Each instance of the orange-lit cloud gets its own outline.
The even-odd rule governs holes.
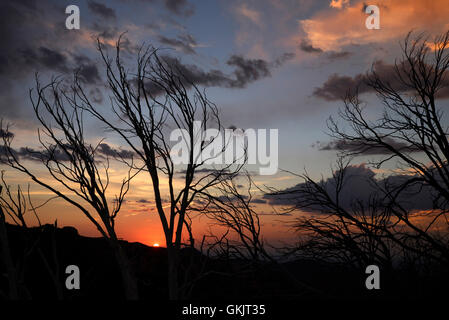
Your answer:
[[[345,5],[349,4],[349,0],[331,0],[330,7],[336,8],[338,9],[342,9]]]
[[[410,1],[406,0],[387,0],[381,1],[377,4],[380,10],[380,30],[368,30],[365,26],[367,15],[364,10],[366,2],[361,0],[353,2],[337,11],[331,8],[324,9],[308,19],[299,21],[301,31],[303,31],[313,47],[319,48],[325,51],[338,50],[345,46],[353,44],[363,45],[370,43],[382,43],[400,40],[411,30],[426,31],[432,34],[444,32],[449,28],[448,18],[449,14],[449,7],[446,0],[429,1],[425,0]],[[343,6],[346,1],[332,1],[330,6],[335,7]]]

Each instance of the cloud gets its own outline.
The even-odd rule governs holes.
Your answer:
[[[129,150],[117,149],[112,148],[111,146],[105,143],[101,143],[98,147],[97,151],[101,154],[107,156],[116,157],[126,159],[132,159],[134,155],[134,152]]]
[[[74,58],[74,65],[79,67],[77,67],[77,69],[78,73],[81,78],[82,79],[89,84],[93,84],[98,83],[102,80],[101,79],[96,63],[86,56],[82,55],[75,55]]]
[[[27,48],[22,50],[21,49],[19,58],[24,64],[30,67],[35,68],[43,67],[46,69],[54,70],[62,72],[67,72],[69,69],[67,65],[68,60],[65,55],[53,49],[45,47],[40,47],[36,49],[33,49],[30,47]]]
[[[329,6],[333,8],[342,9],[344,6],[349,4],[349,0],[331,0],[331,2]]]
[[[279,57],[274,60],[273,65],[273,66],[278,67],[282,66],[282,65],[288,61],[293,59],[294,57],[295,59],[296,54],[291,52],[286,52]]]
[[[327,58],[330,60],[344,59],[349,57],[353,55],[353,53],[348,51],[344,51],[336,52],[332,51],[327,53]]]
[[[219,172],[222,170],[216,169],[200,168],[195,170],[195,173],[206,173],[206,174]],[[184,169],[176,173],[180,174],[184,174],[188,172]],[[229,170],[225,170],[224,172],[229,172]]]
[[[343,76],[336,74],[332,74],[321,87],[315,88],[313,95],[328,101],[342,100],[349,91],[354,93],[357,88],[359,94],[363,93],[376,92],[373,88],[367,84],[367,82],[372,73],[367,73],[363,74],[358,74],[352,77],[348,76]],[[374,62],[372,67],[377,76],[383,81],[390,84],[393,89],[398,92],[405,92],[411,89],[404,84],[398,76],[395,65],[388,64],[381,60],[379,60]],[[436,93],[438,98],[449,98],[449,72],[446,71],[446,75],[441,82],[442,88]],[[404,69],[400,64],[398,70],[402,73]]]
[[[337,74],[332,74],[328,79],[322,86],[317,88],[313,91],[313,95],[320,98],[324,99],[328,101],[342,100],[348,92],[349,90],[353,90],[357,88],[360,94],[371,90],[368,87],[365,82],[365,76],[360,74],[354,77],[346,76],[341,76]]]
[[[146,204],[150,204],[153,202],[150,200],[144,199],[140,199],[136,201],[137,203]]]
[[[162,3],[167,10],[179,16],[183,16],[187,17],[193,15],[195,11],[195,7],[190,3],[186,0],[134,0],[134,2],[149,3]],[[132,0],[122,0],[123,3],[128,3]]]
[[[249,8],[247,4],[246,3],[242,3],[239,7],[238,5],[235,10],[238,15],[245,19],[250,21],[255,24],[259,26],[262,26],[262,22],[261,13],[253,8]]]
[[[118,28],[114,25],[102,23],[100,24],[96,22],[94,22],[91,27],[93,31],[95,31],[100,38],[103,38],[108,40],[117,38],[119,36],[119,32]]]
[[[190,35],[188,34],[184,34],[186,35],[181,35],[174,39],[175,38],[169,38],[162,35],[158,35],[158,41],[162,44],[170,46],[187,54],[194,54],[197,52],[193,49],[197,46],[197,43],[195,39]]]
[[[38,150],[33,148],[27,147],[20,147],[19,149],[15,149],[9,148],[10,152],[17,157],[23,160],[36,161],[41,162],[42,160],[53,159],[57,161],[70,161],[70,155],[58,147],[54,147],[51,152],[42,149]],[[117,157],[125,159],[131,159],[134,154],[132,151],[119,149],[115,149],[105,143],[101,143],[98,147],[96,151],[100,156],[108,156]],[[0,158],[3,159],[7,153],[8,149],[4,146],[0,146]],[[70,146],[67,144],[69,152],[70,152]],[[14,137],[12,133],[6,133],[7,135],[10,134]],[[0,136],[2,133],[0,131]]]
[[[85,82],[94,83],[99,79],[95,64],[86,60],[81,66],[76,62],[74,55],[90,38],[85,28],[73,32],[65,28],[65,8],[60,2],[24,0],[26,1],[0,1],[0,37],[2,41],[2,48],[0,52],[0,80],[2,84],[0,91],[2,98],[0,102],[0,117],[22,122],[26,122],[32,115],[31,108],[26,108],[28,99],[23,89],[27,89],[31,86],[32,76],[37,71],[43,74],[50,72],[59,74],[69,72],[79,68]]]
[[[376,179],[374,172],[364,164],[347,166],[343,182],[343,186],[339,196],[339,202],[342,207],[349,210],[354,205],[355,201],[360,201],[366,208],[375,196],[379,198],[382,196],[375,187],[376,183],[381,186],[387,183],[391,186],[399,186],[413,177],[408,175],[394,175],[380,179]],[[398,199],[398,203],[408,210],[420,210],[433,209],[434,202],[431,200],[434,199],[431,188],[415,184],[413,184],[406,188]],[[274,205],[291,206],[296,204],[303,199],[300,191],[307,187],[307,183],[300,183],[293,187],[281,191],[280,194],[267,194],[263,197],[267,199],[269,204]],[[332,177],[325,180],[321,181],[321,186],[326,190],[333,201],[336,200],[336,180]],[[326,208],[317,204],[310,208],[311,212],[321,213],[327,213]]]
[[[302,39],[301,44],[300,42],[299,48],[303,51],[309,53],[322,53],[323,51],[322,49],[313,47],[311,43],[305,39]]]
[[[227,62],[228,65],[236,67],[234,71],[235,79],[229,81],[230,87],[243,88],[249,83],[259,80],[259,79],[271,76],[270,67],[269,63],[262,59],[245,59],[244,57],[237,55],[232,55]]]
[[[74,48],[74,45],[78,44],[85,35],[81,30],[78,32],[70,32],[64,27],[65,13],[65,8],[58,3],[54,3],[47,1],[40,1],[38,2],[29,0],[27,1],[2,1],[0,5],[0,37],[2,40],[2,49],[0,52],[0,75],[7,74],[8,78],[20,79],[25,75],[29,75],[31,67],[40,67],[53,70],[65,70],[70,50]]]
[[[31,70],[50,70],[62,73],[68,73],[72,71],[77,70],[82,79],[89,84],[93,84],[97,83],[101,80],[97,66],[90,58],[84,55],[78,55],[76,54],[67,56],[66,54],[55,49],[51,49],[46,47],[40,47],[36,49],[29,47],[20,51],[20,55],[15,57],[17,62],[27,66]]]
[[[343,151],[353,153],[359,155],[387,155],[392,153],[391,151],[382,146],[376,146],[371,144],[373,143],[365,144],[360,142],[340,140],[336,140],[325,143],[318,142],[313,146],[318,148],[319,151]],[[383,140],[396,149],[400,150],[403,152],[419,152],[419,150],[403,142],[395,140],[388,137]]]
[[[233,195],[229,196],[222,195],[217,197],[218,200],[224,203],[235,202],[239,202],[242,200]],[[267,200],[259,198],[252,198],[250,201],[251,204],[266,204],[267,202]],[[240,197],[243,199],[247,199],[250,198],[246,195],[241,194]]]
[[[306,39],[301,39],[301,41],[299,45],[299,49],[304,52],[314,54],[323,54],[324,51],[320,48],[312,46],[312,44]],[[352,52],[346,51],[327,51],[325,52],[325,56],[328,60],[335,61],[333,60],[344,59],[350,57],[352,54]]]
[[[196,85],[209,86],[224,86],[230,79],[221,71],[216,69],[205,71],[195,65],[186,64],[182,63],[180,59],[176,57],[166,55],[160,57],[163,62],[171,69],[189,81],[183,84],[188,88],[191,85],[190,82]],[[147,84],[149,90],[151,90],[155,94],[160,94],[161,92],[160,88],[151,83]]]
[[[51,152],[44,150],[38,150],[28,147],[22,147],[17,150],[11,150],[12,153],[17,157],[23,160],[36,161],[40,162],[44,160],[52,159],[56,161],[69,161],[70,159],[69,155],[63,151],[59,148],[54,148]],[[3,146],[2,153],[6,151]]]
[[[100,17],[107,19],[114,19],[116,18],[116,14],[114,9],[110,8],[103,4],[96,2],[92,0],[88,0],[88,7],[91,12]]]
[[[227,60],[226,64],[235,68],[230,74],[226,74],[222,71],[217,69],[213,69],[205,71],[195,65],[183,64],[179,58],[166,55],[161,57],[162,61],[170,68],[179,74],[184,78],[188,80],[184,85],[188,88],[191,83],[202,86],[233,88],[243,88],[252,83],[263,78],[270,77],[272,69],[279,67],[295,56],[290,53],[286,53],[271,62],[261,59],[248,59],[240,55],[233,55]],[[162,93],[160,88],[153,84],[148,83],[147,88],[155,94]]]
[[[186,0],[164,0],[164,3],[167,9],[173,13],[184,16],[191,16],[194,12],[194,7]]]
[[[435,34],[445,32],[449,27],[448,19],[449,13],[449,7],[446,0],[437,0],[433,1],[421,0],[412,1],[406,0],[385,0],[377,4],[380,10],[380,30],[368,30],[365,26],[365,21],[368,16],[364,11],[366,0],[355,0],[350,3],[346,1],[332,1],[331,6],[340,10],[326,8],[319,11],[309,18],[300,21],[300,33],[304,32],[313,47],[320,48],[324,51],[338,51],[342,48],[349,45],[365,45],[371,43],[383,43],[396,41],[402,39],[411,29],[425,31]]]

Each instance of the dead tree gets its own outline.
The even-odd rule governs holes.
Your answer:
[[[378,121],[370,121],[364,111],[365,104],[356,92],[349,92],[344,100],[344,109],[339,112],[339,117],[343,124],[332,118],[328,121],[331,136],[338,142],[340,154],[339,168],[333,174],[334,185],[330,186],[321,181],[314,180],[307,174],[300,176],[305,180],[300,189],[288,191],[298,196],[290,208],[322,213],[318,218],[300,219],[295,226],[300,232],[304,231],[308,237],[300,246],[304,250],[324,253],[337,259],[362,263],[373,260],[383,264],[391,264],[392,255],[401,251],[406,252],[448,265],[449,261],[449,243],[447,234],[439,234],[431,229],[438,223],[449,226],[448,214],[449,188],[449,153],[448,130],[443,121],[443,115],[438,98],[441,90],[448,86],[449,50],[449,32],[436,38],[432,45],[424,35],[413,39],[409,33],[403,44],[403,58],[394,66],[395,76],[386,79],[374,69],[365,76],[366,85],[376,93],[385,108]],[[368,163],[378,168],[394,163],[404,174],[400,180],[391,176],[382,182],[373,179],[374,191],[370,201],[363,203],[354,198],[351,207],[344,206],[339,200],[339,195],[342,191],[347,160],[361,155],[372,154],[374,150],[379,155]],[[417,213],[406,205],[407,200],[417,193],[426,191],[431,199],[434,208]]]
[[[25,195],[19,184],[15,192],[6,181],[5,176],[5,172],[1,170],[0,177],[1,182],[0,187],[0,227],[1,257],[6,270],[6,274],[8,279],[9,294],[7,296],[11,299],[15,300],[29,297],[29,293],[25,285],[23,277],[23,267],[27,258],[32,252],[36,246],[36,241],[32,241],[24,251],[22,261],[14,261],[11,248],[7,230],[7,219],[14,225],[19,227],[26,232],[28,225],[25,217],[26,213],[31,211],[40,226],[40,220],[36,210],[31,201],[29,186],[28,189],[28,199]],[[45,205],[51,198],[41,205]]]
[[[61,79],[54,79],[47,85],[42,87],[36,75],[36,95],[30,89],[30,97],[35,115],[41,126],[38,132],[39,141],[43,150],[37,151],[27,149],[28,156],[39,163],[49,173],[50,181],[41,176],[37,176],[25,163],[11,145],[13,139],[12,135],[3,135],[3,147],[5,154],[2,162],[14,169],[25,174],[39,185],[51,191],[58,197],[77,208],[92,222],[100,233],[109,243],[115,255],[121,273],[126,299],[138,299],[138,288],[127,257],[120,243],[115,230],[115,219],[120,210],[129,188],[130,180],[137,174],[138,170],[134,173],[130,169],[126,178],[122,181],[119,193],[113,200],[108,199],[109,175],[109,158],[99,154],[98,147],[101,142],[95,145],[90,144],[86,140],[84,132],[84,119],[82,109],[77,107],[76,96],[73,92],[65,89]]]
[[[231,258],[236,258],[254,262],[265,261],[273,261],[272,257],[266,250],[264,242],[261,233],[261,228],[259,215],[255,210],[253,203],[253,192],[254,184],[248,173],[246,176],[247,185],[245,190],[239,190],[240,184],[234,179],[226,179],[207,192],[202,192],[198,199],[201,203],[195,208],[191,210],[198,212],[206,212],[206,215],[211,219],[213,223],[227,230],[226,237],[222,238],[220,242],[213,244]]]
[[[140,48],[135,65],[127,66],[121,58],[120,38],[116,47],[115,55],[112,59],[105,50],[103,45],[98,40],[98,48],[105,66],[108,85],[111,95],[112,118],[106,113],[92,104],[80,81],[78,81],[75,90],[81,101],[79,107],[88,112],[103,123],[110,130],[116,133],[136,153],[136,158],[142,162],[150,178],[153,191],[149,198],[154,198],[155,205],[164,232],[168,255],[168,283],[170,300],[181,298],[179,279],[179,260],[185,226],[186,215],[189,207],[199,193],[213,186],[226,176],[233,176],[242,165],[229,164],[208,171],[207,159],[200,159],[198,155],[215,141],[216,136],[207,141],[202,141],[195,131],[195,121],[201,121],[201,129],[214,128],[219,131],[223,129],[220,122],[218,109],[179,67],[158,54],[158,50],[148,47]],[[188,151],[188,164],[173,163],[170,153],[171,148],[169,138],[170,132],[175,129],[185,130],[184,140],[190,147]],[[166,181],[169,202],[168,207],[163,205],[164,195],[161,190]]]
[[[376,121],[369,121],[364,112],[364,104],[359,98],[357,93],[349,94],[344,101],[345,107],[339,114],[344,123],[349,125],[350,131],[331,118],[328,125],[332,136],[340,141],[351,144],[353,148],[342,150],[343,156],[358,156],[372,148],[381,149],[385,155],[378,160],[372,160],[371,164],[379,168],[388,163],[395,163],[411,177],[400,183],[388,183],[381,188],[389,212],[408,228],[408,233],[400,232],[398,236],[391,235],[392,240],[407,248],[407,234],[411,238],[419,238],[423,246],[431,248],[435,259],[449,264],[449,254],[448,237],[437,235],[432,232],[432,227],[439,222],[448,225],[449,181],[449,152],[448,129],[444,122],[440,96],[441,91],[448,86],[449,60],[449,31],[431,41],[423,35],[413,38],[411,34],[407,36],[402,46],[403,55],[401,60],[395,63],[394,78],[386,79],[373,68],[372,72],[366,76],[366,85],[375,91],[384,108],[382,116]],[[426,214],[425,224],[421,225],[414,220],[414,214],[409,211],[399,199],[415,188],[419,190],[428,188],[433,199],[433,209]]]
[[[373,263],[387,269],[392,267],[394,254],[393,243],[389,238],[389,231],[397,223],[397,219],[392,219],[389,212],[384,206],[382,200],[382,195],[374,192],[366,199],[359,199],[355,198],[349,203],[342,202],[342,195],[351,191],[351,176],[346,172],[350,162],[339,159],[337,168],[333,170],[331,179],[327,180],[315,181],[306,173],[299,176],[304,182],[292,190],[270,193],[273,197],[290,195],[291,205],[286,206],[285,210],[290,211],[296,210],[309,212],[314,215],[298,217],[292,226],[297,232],[299,239],[298,244],[287,251],[297,254],[303,258],[343,264],[351,266],[358,269],[362,269],[368,265]]]

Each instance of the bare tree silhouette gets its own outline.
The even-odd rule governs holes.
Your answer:
[[[33,173],[11,146],[13,135],[3,135],[4,163],[28,176],[39,185],[47,189],[77,208],[92,222],[104,238],[107,239],[114,253],[121,272],[125,294],[128,299],[138,299],[138,289],[127,257],[120,243],[115,230],[115,219],[120,210],[129,188],[130,180],[139,172],[129,169],[127,177],[123,179],[119,193],[112,201],[108,198],[108,188],[110,184],[109,173],[109,158],[99,154],[98,147],[101,142],[96,145],[89,144],[85,139],[84,128],[84,118],[82,110],[77,107],[76,95],[70,90],[64,89],[63,80],[55,78],[47,85],[42,87],[36,75],[36,96],[33,96],[33,90],[30,90],[30,97],[35,114],[42,127],[38,130],[39,141],[44,151],[35,151],[28,148],[27,153],[41,164],[47,171],[51,179],[48,180]]]
[[[395,77],[387,79],[374,69],[365,77],[367,86],[375,91],[384,107],[382,115],[377,121],[370,121],[364,110],[365,103],[359,98],[358,92],[349,92],[344,100],[344,109],[339,112],[339,117],[347,127],[330,117],[328,124],[330,135],[342,145],[338,167],[333,174],[334,186],[326,186],[323,181],[314,180],[307,174],[301,175],[305,183],[297,190],[289,191],[298,195],[298,202],[292,207],[304,210],[319,211],[327,214],[309,220],[301,219],[296,224],[297,230],[307,234],[306,241],[301,244],[301,249],[316,253],[321,251],[336,259],[365,264],[369,261],[390,266],[393,253],[402,251],[408,254],[418,255],[447,265],[449,261],[449,237],[431,229],[438,224],[448,227],[449,175],[448,167],[449,153],[448,131],[439,99],[440,91],[448,85],[449,51],[449,31],[431,41],[422,34],[414,38],[409,33],[402,46],[403,55],[401,61],[395,63]],[[368,153],[374,149],[383,151],[368,163],[382,169],[388,163],[396,164],[402,173],[402,179],[384,179],[382,184],[374,182],[376,191],[366,204],[354,198],[351,208],[344,207],[339,199],[344,183],[348,159]],[[403,201],[424,190],[432,198],[433,208],[416,213]]]
[[[249,174],[246,174],[246,182],[245,190],[239,190],[240,183],[233,179],[227,179],[223,180],[212,189],[202,193],[198,199],[201,200],[198,206],[191,209],[197,212],[206,212],[206,215],[212,219],[213,223],[225,228],[227,231],[225,237],[221,237],[221,241],[215,243],[216,250],[220,250],[229,258],[236,258],[255,262],[260,261],[274,260],[266,250],[264,242],[261,235],[261,228],[259,215],[255,210],[253,204],[253,193],[254,183]],[[232,235],[236,239],[231,239]],[[213,237],[218,240],[219,237]]]
[[[6,272],[8,280],[9,294],[3,294],[13,300],[29,298],[30,294],[24,282],[24,268],[27,257],[36,249],[37,241],[31,241],[21,257],[21,261],[16,261],[20,258],[13,259],[10,241],[7,230],[7,216],[13,224],[24,230],[28,230],[28,224],[25,217],[26,213],[32,211],[40,227],[40,219],[37,213],[38,208],[33,205],[30,195],[30,186],[28,186],[28,192],[26,197],[20,185],[17,186],[17,190],[13,190],[6,180],[4,171],[1,171],[0,176],[1,183],[0,188],[0,226],[1,256]],[[47,199],[40,207],[52,199]]]
[[[77,107],[88,112],[103,123],[110,130],[118,134],[135,153],[137,158],[142,162],[151,180],[155,205],[164,232],[168,254],[168,283],[170,299],[180,299],[184,292],[180,292],[179,275],[180,250],[183,245],[183,232],[189,207],[199,193],[217,184],[225,177],[231,177],[237,173],[243,164],[228,164],[216,169],[207,170],[206,160],[198,157],[218,136],[213,137],[208,141],[202,141],[195,131],[195,121],[201,121],[201,129],[214,128],[219,131],[223,129],[220,122],[218,109],[194,83],[179,68],[160,57],[157,50],[150,47],[140,47],[134,71],[123,63],[121,55],[121,36],[117,43],[114,59],[109,57],[102,43],[98,39],[98,49],[101,54],[106,70],[108,86],[111,92],[111,107],[114,115],[111,119],[108,114],[93,105],[84,89],[81,81],[77,78],[75,91],[80,102]],[[189,165],[180,165],[173,162],[170,155],[170,129],[184,129],[187,133],[184,139],[190,146],[188,153]],[[169,204],[164,207],[162,189],[164,181],[167,180]],[[176,183],[176,175],[183,175]],[[199,145],[198,151],[194,146]]]
[[[372,263],[381,266],[384,270],[392,267],[394,253],[393,242],[389,238],[390,234],[388,230],[394,226],[394,222],[378,194],[373,193],[368,199],[360,199],[354,198],[349,206],[342,205],[342,194],[350,192],[351,184],[347,169],[350,162],[340,158],[336,169],[333,170],[331,182],[321,181],[315,181],[306,173],[299,176],[304,182],[299,189],[290,192],[279,192],[273,194],[282,195],[294,193],[299,197],[288,210],[301,210],[312,211],[316,215],[299,217],[292,226],[300,235],[300,242],[293,248],[293,252],[298,253],[304,258],[342,263],[361,269]]]
[[[278,270],[282,274],[286,275],[289,280],[299,291],[301,295],[307,293],[319,293],[320,291],[298,279],[280,262],[280,256],[276,257],[274,253],[268,250],[269,245],[263,239],[260,219],[260,215],[255,209],[254,189],[265,192],[255,184],[249,172],[244,175],[245,182],[236,179],[243,177],[242,173],[237,177],[223,180],[212,189],[201,193],[198,199],[198,205],[190,210],[198,212],[204,212],[217,225],[225,229],[224,233],[217,235],[212,232],[206,236],[207,240],[208,253],[215,257],[228,262],[235,261],[243,262],[238,273],[251,273],[258,269],[263,270]]]

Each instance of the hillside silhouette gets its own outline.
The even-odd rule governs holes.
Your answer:
[[[245,261],[236,259],[228,260],[210,257],[206,257],[196,250],[184,249],[182,253],[183,264],[189,263],[192,272],[198,272],[198,280],[193,289],[190,298],[199,299],[255,298],[268,299],[319,298],[412,298],[437,296],[446,290],[448,277],[444,270],[426,274],[419,274],[410,270],[397,270],[382,273],[382,290],[367,291],[363,285],[366,275],[343,266],[309,260],[297,260],[278,264],[268,263],[252,265]],[[112,299],[124,299],[120,276],[112,251],[104,239],[81,236],[75,228],[71,227],[58,228],[52,225],[47,225],[25,229],[12,225],[7,225],[13,259],[23,270],[22,297],[37,299],[58,299],[57,290],[52,274],[56,274],[62,289],[63,299],[76,300],[93,298]],[[166,299],[168,292],[166,280],[167,266],[167,253],[164,247],[150,247],[143,244],[121,240],[123,247],[131,262],[133,271],[138,281],[141,299]],[[64,285],[67,276],[64,272],[67,265],[78,265],[81,275],[80,290],[67,290]],[[0,289],[5,292],[7,288],[6,276],[0,279]]]

